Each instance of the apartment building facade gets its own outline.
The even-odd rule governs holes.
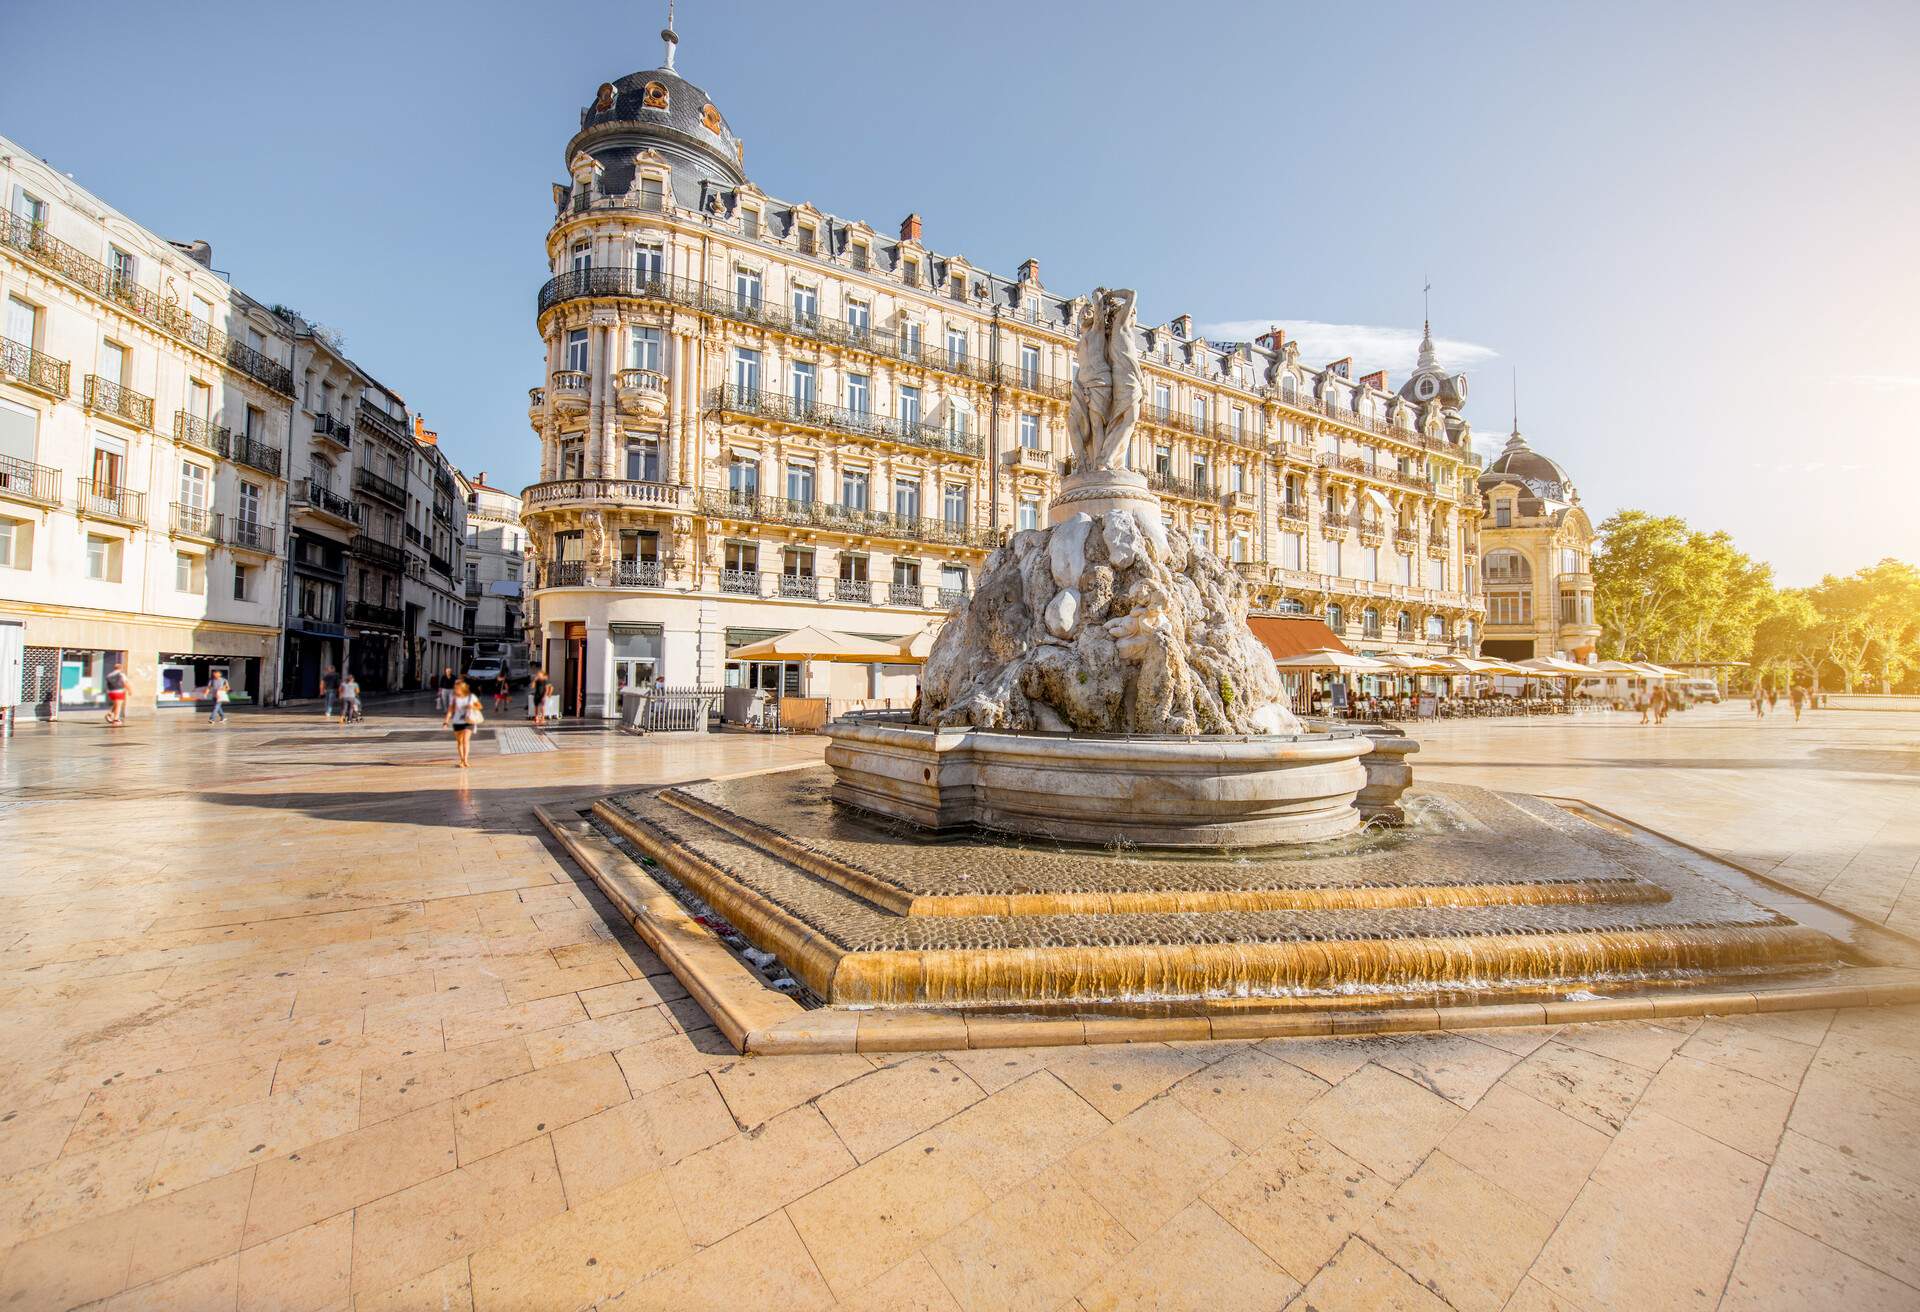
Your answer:
[[[1483,648],[1485,655],[1514,660],[1555,655],[1582,662],[1596,652],[1601,627],[1596,623],[1592,558],[1597,535],[1571,478],[1556,461],[1532,449],[1516,425],[1505,446],[1477,481],[1483,503],[1484,582],[1488,607]]]
[[[480,649],[496,650],[500,644],[525,644],[524,608],[524,546],[527,531],[521,522],[522,501],[519,495],[489,484],[485,470],[470,478],[459,476],[458,485],[465,506],[464,634],[469,651]]]
[[[196,704],[217,671],[228,675],[238,701],[270,700],[279,687],[282,543],[287,511],[286,458],[293,391],[291,326],[217,273],[206,242],[174,243],[150,232],[15,143],[0,137],[0,195],[6,206],[0,243],[0,616],[24,621],[29,654],[24,703],[45,714],[103,706],[107,672],[124,665],[133,707]]]
[[[968,592],[985,553],[1013,532],[1039,526],[1065,472],[1076,298],[1048,290],[1033,259],[1007,279],[937,250],[913,214],[892,235],[763,193],[744,173],[744,148],[710,98],[674,71],[671,37],[665,65],[600,86],[566,147],[536,312],[547,376],[530,394],[529,417],[541,449],[540,479],[523,493],[535,627],[571,711],[603,714],[643,671],[674,684],[744,683],[798,692],[799,666],[752,666],[729,660],[737,647],[804,624],[889,639],[925,629]],[[1150,391],[1132,461],[1159,491],[1169,521],[1236,566],[1260,608],[1317,613],[1368,650],[1470,649],[1484,611],[1476,576],[1480,507],[1461,379],[1442,370],[1428,337],[1413,375],[1391,390],[1383,373],[1357,377],[1351,360],[1311,367],[1277,330],[1253,342],[1205,341],[1185,315],[1141,331]]]
[[[402,584],[402,621],[407,666],[402,674],[407,688],[423,688],[445,670],[460,671],[464,658],[465,587],[464,570],[466,502],[460,492],[458,471],[440,447],[438,434],[426,428],[419,414],[414,414],[408,471],[407,506],[403,531],[406,559]]]

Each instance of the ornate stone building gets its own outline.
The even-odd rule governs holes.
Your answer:
[[[527,533],[521,521],[522,502],[520,496],[489,484],[485,470],[470,478],[458,474],[458,486],[465,503],[464,635],[470,654],[478,649],[496,653],[503,644],[517,648],[525,639],[523,611],[523,545]]]
[[[1553,655],[1581,661],[1593,652],[1601,630],[1595,621],[1591,560],[1596,534],[1572,481],[1560,465],[1530,447],[1516,426],[1506,445],[1477,481],[1485,509],[1482,523],[1483,573],[1488,608],[1482,654],[1511,660]]]
[[[541,446],[540,479],[523,493],[535,629],[571,711],[605,713],[623,681],[661,676],[671,685],[734,682],[798,690],[799,666],[743,666],[727,658],[740,645],[804,625],[885,638],[915,634],[968,591],[986,551],[1015,530],[1040,525],[1062,475],[1075,298],[1047,289],[1034,259],[1006,278],[940,251],[914,214],[889,233],[763,193],[744,172],[744,146],[707,94],[675,73],[670,32],[665,65],[600,86],[563,153],[570,179],[557,187],[536,318],[548,369],[528,412]],[[1186,315],[1141,332],[1150,385],[1132,465],[1150,475],[1171,519],[1240,570],[1260,608],[1321,613],[1363,650],[1458,650],[1472,645],[1483,608],[1475,582],[1479,508],[1461,380],[1441,371],[1428,341],[1413,376],[1395,391],[1380,372],[1356,378],[1350,359],[1311,368],[1278,330],[1252,343],[1202,340]]]

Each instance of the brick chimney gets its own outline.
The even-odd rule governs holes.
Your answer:
[[[1271,326],[1267,333],[1257,336],[1254,342],[1271,353],[1278,354],[1284,346],[1286,339],[1285,331],[1275,326]]]
[[[1382,391],[1386,391],[1386,372],[1381,369],[1365,376],[1359,380],[1361,385],[1371,387]]]
[[[1182,314],[1173,319],[1170,326],[1175,336],[1183,340],[1191,339],[1192,333],[1192,320],[1190,314]]]
[[[920,242],[922,235],[922,218],[917,212],[908,215],[901,223],[899,232],[901,241]]]
[[[413,433],[416,443],[425,446],[437,446],[437,433],[425,429],[422,416],[415,412],[413,419]]]
[[[1021,263],[1017,269],[1018,280],[1024,283],[1029,282],[1039,285],[1040,281],[1039,265],[1037,259],[1029,258]]]

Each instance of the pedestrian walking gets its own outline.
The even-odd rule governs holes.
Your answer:
[[[105,722],[110,725],[125,725],[127,716],[128,681],[122,664],[116,662],[111,668],[105,680],[108,703],[108,713]]]
[[[1769,684],[1767,691],[1767,696],[1768,710],[1771,713],[1777,710],[1777,704],[1779,693],[1776,686]]]
[[[536,667],[533,672],[530,687],[530,694],[535,728],[545,728],[546,703],[551,689],[551,684],[542,667]]]
[[[334,714],[340,686],[340,676],[333,665],[329,664],[324,667],[321,679],[321,684],[324,700],[324,716],[330,720]]]
[[[1801,685],[1796,683],[1791,686],[1789,693],[1790,706],[1796,723],[1800,720],[1807,698],[1807,690]]]
[[[212,704],[209,720],[210,724],[224,724],[226,720],[226,706],[230,698],[231,685],[224,672],[216,671],[210,684],[209,691]]]
[[[436,709],[444,710],[452,698],[457,680],[451,667],[444,667],[441,675],[437,677],[434,684],[436,691]]]
[[[1650,724],[1651,699],[1644,690],[1636,690],[1633,698],[1635,707],[1639,710],[1641,715],[1640,724],[1645,725]]]
[[[363,718],[361,710],[361,689],[356,677],[349,672],[345,677],[341,688],[342,700],[342,709],[341,722],[343,729],[349,725],[360,722]]]
[[[472,694],[464,679],[455,679],[449,691],[448,703],[443,716],[443,727],[450,727],[455,735],[459,769],[469,768],[469,742],[472,730],[484,721],[479,697]]]
[[[1663,724],[1667,714],[1670,698],[1664,684],[1655,684],[1650,695],[1655,724]]]
[[[1764,718],[1767,703],[1765,691],[1762,685],[1755,683],[1751,693],[1751,703],[1756,719]]]
[[[504,714],[509,706],[511,689],[508,677],[504,671],[496,679],[494,690],[494,703],[493,710],[496,715]]]

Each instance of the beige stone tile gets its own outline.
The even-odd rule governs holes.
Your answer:
[[[1381,1209],[1357,1232],[1390,1261],[1459,1312],[1500,1312],[1554,1229],[1557,1212],[1549,1214],[1492,1184],[1441,1151],[1432,1154]]]
[[[1657,1022],[1597,1022],[1563,1025],[1555,1038],[1560,1043],[1649,1071],[1657,1071],[1697,1030],[1701,1022],[1698,1017],[1672,1017]]]
[[[1765,1163],[1770,1161],[1795,1100],[1792,1092],[1740,1072],[1677,1055],[1663,1066],[1643,1095],[1639,1107],[1669,1117]]]
[[[1376,1065],[1392,1071],[1464,1109],[1470,1109],[1521,1059],[1515,1054],[1505,1052],[1457,1034],[1442,1033],[1385,1034],[1367,1045],[1368,1058]]]
[[[178,1273],[155,1282],[126,1291],[93,1307],[90,1312],[205,1312],[209,1309],[233,1308],[237,1305],[238,1255],[234,1254]]]
[[[1047,1069],[1110,1120],[1119,1119],[1207,1064],[1202,1055],[1156,1043],[1118,1044],[1053,1049]]]
[[[1718,1019],[1708,1019],[1680,1051],[1682,1055],[1741,1072],[1788,1090],[1796,1090],[1816,1052],[1816,1047]]]
[[[789,1204],[786,1212],[835,1296],[851,1296],[915,1252],[954,1229],[990,1203],[986,1194],[976,1185],[958,1160],[930,1139],[918,1139],[901,1145]]]
[[[1447,1312],[1447,1305],[1357,1236],[1349,1240],[1288,1306],[1290,1312]]]
[[[624,1012],[528,1034],[525,1041],[536,1069],[634,1047],[673,1034],[675,1028],[660,1008]]]
[[[60,1154],[90,1095],[75,1094],[34,1105],[22,1107],[0,1114],[0,1179],[51,1161]]]
[[[0,1259],[0,1305],[26,1308],[68,1308],[110,1296],[124,1288],[137,1228],[127,1211],[89,1220],[16,1245]]]
[[[1621,1128],[1593,1175],[1530,1270],[1531,1277],[1565,1299],[1585,1307],[1628,1307],[1647,1310],[1714,1307],[1740,1246],[1765,1170],[1756,1161],[1698,1132],[1655,1113],[1636,1111]]]
[[[629,1100],[628,1090],[617,1063],[609,1053],[597,1057],[541,1069],[497,1081],[461,1095],[454,1101],[454,1123],[459,1160],[462,1166]]]
[[[997,1198],[1052,1164],[1078,1144],[1108,1129],[1109,1122],[1050,1073],[1042,1071],[990,1096],[929,1131],[926,1137],[957,1159],[989,1198]]]
[[[811,1107],[796,1107],[747,1132],[694,1154],[669,1167],[666,1173],[688,1234],[696,1244],[706,1246],[805,1195],[857,1165],[819,1112]]]
[[[1519,1063],[1504,1079],[1506,1084],[1595,1128],[1611,1134],[1620,1128],[1652,1077],[1648,1071],[1600,1055],[1550,1042]]]
[[[356,1291],[386,1289],[529,1228],[567,1208],[550,1141],[543,1136],[357,1208],[354,1228],[353,1283]]]
[[[1849,1312],[1909,1312],[1920,1303],[1920,1292],[1763,1214],[1754,1216],[1719,1308],[1721,1312],[1766,1312],[1783,1307],[1845,1309]]]
[[[1149,1307],[1167,1312],[1250,1312],[1282,1306],[1298,1292],[1301,1285],[1204,1203],[1194,1202],[1079,1293],[1079,1306],[1089,1312],[1118,1312]]]
[[[0,1180],[0,1247],[50,1233],[85,1220],[127,1208],[142,1199],[157,1162],[167,1131],[158,1130],[132,1139],[118,1140],[93,1150],[68,1154]]]
[[[246,1309],[275,1309],[279,1312],[302,1312],[345,1305],[349,1297],[352,1254],[353,1216],[345,1212],[241,1252],[238,1277],[240,1307]]]
[[[1459,1107],[1402,1076],[1372,1065],[1363,1067],[1306,1108],[1297,1119],[1298,1123],[1391,1182],[1403,1181],[1464,1115]]]
[[[1181,1080],[1172,1090],[1172,1095],[1242,1150],[1253,1151],[1284,1130],[1290,1121],[1306,1106],[1331,1086],[1299,1067],[1277,1060],[1257,1048],[1245,1048]]]
[[[607,984],[583,991],[577,995],[588,1016],[595,1019],[610,1015],[656,1006],[687,997],[686,991],[672,975],[657,975]]]
[[[964,1312],[1056,1306],[1126,1254],[1133,1245],[1124,1228],[1106,1213],[1059,1168],[1052,1168],[1010,1192],[925,1250],[929,1263]]]
[[[822,1054],[753,1058],[739,1058],[712,1071],[713,1079],[736,1121],[744,1128],[759,1125],[787,1110],[809,1102],[829,1090],[873,1072],[873,1064],[856,1054]]]
[[[1046,1070],[1059,1055],[1058,1049],[1050,1045],[1045,1047],[1006,1049],[1002,1048],[944,1052],[941,1056],[964,1072],[985,1092],[992,1094],[1023,1080],[1036,1071]]]
[[[255,1171],[247,1169],[149,1201],[123,1214],[133,1237],[131,1260],[126,1273],[126,1285],[136,1286],[240,1250],[246,1215],[255,1182]]]
[[[464,1257],[387,1290],[355,1295],[352,1312],[472,1312],[473,1305],[470,1272],[470,1259]]]
[[[1473,1029],[1463,1033],[1475,1042],[1523,1057],[1529,1056],[1558,1033],[1559,1026],[1519,1026]]]
[[[519,1036],[449,1051],[423,1054],[367,1071],[362,1079],[361,1106],[362,1126],[367,1126],[531,1070],[525,1039]]]
[[[1920,1185],[1879,1168],[1865,1166],[1841,1150],[1789,1131],[1783,1136],[1758,1206],[1760,1211],[1821,1242],[1911,1286],[1920,1288],[1920,1248],[1913,1243],[1914,1217],[1920,1216]]]
[[[1610,1136],[1513,1088],[1502,1085],[1494,1089],[1442,1139],[1439,1149],[1517,1198],[1525,1199],[1557,1218],[1573,1201],[1606,1150]]]
[[[267,1097],[272,1085],[274,1060],[252,1056],[123,1082],[94,1092],[89,1098],[63,1150],[68,1153],[83,1151],[186,1121],[196,1120],[226,1108]]]
[[[662,1175],[656,1173],[635,1178],[611,1191],[474,1252],[471,1260],[473,1300],[476,1312],[539,1310],[570,1312],[612,1295],[691,1255],[694,1250],[683,1229]]]
[[[657,1088],[730,1065],[742,1059],[715,1029],[708,1029],[673,1035],[617,1051],[615,1055],[632,1092],[637,1096]]]
[[[1811,1070],[1827,1071],[1843,1079],[1899,1096],[1910,1096],[1920,1088],[1920,1048],[1906,1049],[1886,1041],[1884,1032],[1856,1030],[1848,1024],[1849,1013],[1842,1013],[1836,1020],[1831,1033],[1819,1049]]]
[[[984,1097],[979,1087],[958,1068],[936,1056],[919,1055],[875,1072],[821,1094],[816,1105],[857,1160],[865,1163],[907,1139],[953,1116]]]
[[[451,1104],[442,1103],[309,1147],[287,1157],[264,1163],[258,1169],[247,1217],[245,1243],[250,1246],[455,1170],[456,1158]]]
[[[403,999],[409,999],[434,992],[433,971],[421,970],[412,973],[371,978],[352,978],[326,981],[299,988],[292,1013],[296,1019],[336,1012],[357,1010]]]
[[[659,1170],[699,1150],[736,1135],[737,1128],[708,1076],[701,1075],[651,1092],[555,1130],[552,1137],[570,1205],[608,1191],[635,1176]]]
[[[1920,1183],[1920,1101],[1920,1085],[1908,1090],[1910,1097],[1901,1097],[1826,1067],[1810,1069],[1793,1102],[1789,1124],[1795,1132],[1834,1147],[1862,1162],[1896,1173],[1913,1182]]]
[[[923,1254],[917,1254],[892,1269],[850,1298],[840,1300],[836,1306],[844,1312],[959,1312],[959,1307]]]
[[[1581,1308],[1557,1296],[1545,1287],[1530,1277],[1522,1281],[1506,1305],[1504,1312],[1586,1312]]]
[[[568,994],[505,1007],[453,1014],[443,1019],[446,1048],[452,1049],[566,1025],[587,1019],[588,1014],[578,997]]]
[[[358,1077],[371,1068],[386,1066],[405,1059],[443,1051],[444,1045],[439,1018],[414,1025],[341,1038],[324,1037],[299,1044],[280,1056],[274,1075],[274,1092],[282,1092],[305,1083],[346,1075]]]
[[[1718,1019],[1736,1028],[1808,1045],[1822,1045],[1831,1027],[1837,1011],[1829,1009],[1764,1012],[1754,1014],[1725,1016]]]
[[[1071,1151],[1061,1162],[1077,1183],[1140,1242],[1152,1234],[1246,1156],[1175,1097],[1154,1099]]]
[[[1304,1070],[1330,1085],[1339,1083],[1367,1063],[1372,1039],[1361,1035],[1343,1038],[1324,1037],[1267,1039],[1257,1045],[1260,1049]]]
[[[185,1187],[349,1133],[359,1125],[360,1080],[350,1075],[305,1083],[195,1122],[177,1125],[169,1130],[149,1189],[152,1195]]]
[[[785,1213],[776,1212],[630,1289],[603,1305],[624,1312],[735,1312],[743,1308],[778,1308],[795,1312],[811,1312],[835,1307],[833,1297]]]
[[[1202,1199],[1299,1282],[1307,1281],[1339,1248],[1349,1234],[1393,1194],[1393,1185],[1324,1141],[1289,1130],[1271,1141],[1206,1191]]]
[[[515,1003],[562,994],[570,994],[632,978],[618,956],[605,956],[576,966],[556,967],[503,978],[507,1002]]]

